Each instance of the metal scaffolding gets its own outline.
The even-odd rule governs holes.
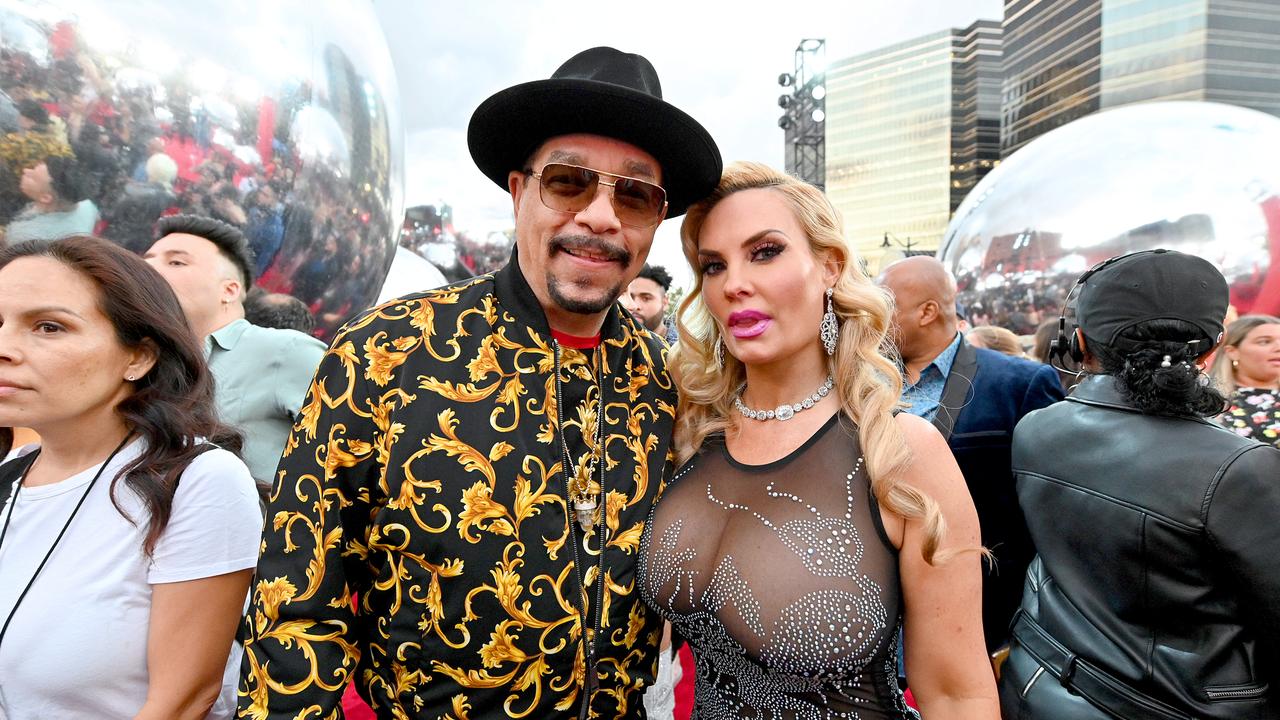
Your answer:
[[[785,168],[788,173],[825,190],[825,70],[826,66],[825,39],[803,39],[796,48],[794,72],[779,75],[778,82],[783,88],[790,88],[791,92],[780,96],[778,102],[784,113],[778,122],[785,135]]]

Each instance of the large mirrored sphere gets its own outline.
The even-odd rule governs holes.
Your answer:
[[[402,217],[403,141],[395,76],[389,52],[370,3],[344,0],[188,0],[178,3],[154,0],[0,0],[0,222],[9,241],[92,231],[141,253],[151,244],[156,219],[179,212],[211,216],[241,227],[256,254],[256,284],[269,291],[292,294],[312,308],[321,337],[328,337],[339,324],[374,301],[391,262]],[[52,156],[74,158],[70,174],[64,162],[45,163],[57,178],[24,178],[24,172]]]
[[[1047,133],[1010,156],[983,179],[957,209],[939,250],[939,258],[954,272],[971,324],[996,324],[1022,334],[1033,333],[1040,322],[1059,317],[1065,297],[1079,275],[1098,262],[1125,252],[1163,247],[1201,256],[1215,264],[1230,282],[1233,306],[1240,312],[1280,313],[1280,118],[1238,107],[1206,102],[1164,102],[1128,106],[1089,116]]]

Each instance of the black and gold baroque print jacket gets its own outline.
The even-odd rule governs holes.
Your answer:
[[[605,485],[594,531],[585,538],[568,511],[556,398],[555,349],[546,320],[514,259],[498,273],[389,302],[344,327],[322,362],[277,471],[246,628],[246,655],[241,669],[239,718],[341,718],[340,695],[349,676],[384,718],[577,718],[587,683],[576,594],[588,606],[588,640],[595,641],[597,689],[589,700],[593,718],[643,718],[642,693],[655,674],[661,621],[641,603],[634,572],[642,525],[670,469],[675,390],[665,368],[665,345],[615,305],[604,323],[602,352],[563,349],[560,356],[564,432],[575,473],[588,472],[601,393],[597,383],[603,354]],[[587,586],[581,592],[575,564],[575,539]]]

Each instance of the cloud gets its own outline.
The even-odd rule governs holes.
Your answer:
[[[446,202],[452,207],[456,228],[482,236],[490,231],[509,229],[513,226],[511,198],[478,170],[472,162],[466,145],[465,128],[438,128],[414,131],[407,135],[406,150],[406,197],[408,206]]]

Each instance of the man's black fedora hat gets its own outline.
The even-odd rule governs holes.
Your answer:
[[[653,66],[644,57],[607,47],[598,47],[583,51],[568,60],[549,79],[524,83],[502,90],[484,101],[473,113],[468,130],[468,144],[473,159],[484,174],[507,191],[509,171],[526,169],[522,166],[540,145],[552,137],[582,133],[598,135],[628,142],[651,154],[661,164],[669,205],[668,218],[682,215],[690,204],[709,195],[718,183],[723,167],[719,150],[707,130],[689,115],[663,100],[659,80]]]

